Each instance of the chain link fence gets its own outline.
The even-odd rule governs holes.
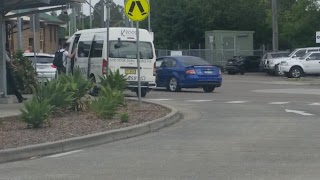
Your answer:
[[[256,50],[235,50],[231,49],[231,50],[226,49],[220,50],[200,49],[177,50],[171,50],[157,49],[156,52],[157,57],[165,56],[169,56],[173,54],[183,55],[200,57],[212,64],[221,66],[225,66],[226,63],[228,59],[232,58],[235,56],[262,56],[266,52],[262,49]]]

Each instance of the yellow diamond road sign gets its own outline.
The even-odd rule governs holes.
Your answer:
[[[128,18],[132,20],[133,21],[141,21],[145,19],[148,15],[150,10],[150,6],[149,5],[148,0],[127,0],[125,4],[125,12]]]

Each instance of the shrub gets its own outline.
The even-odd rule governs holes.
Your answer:
[[[73,98],[72,108],[77,111],[78,110],[85,110],[87,109],[87,105],[86,102],[81,101],[81,100],[84,96],[88,94],[89,90],[94,87],[94,84],[93,84],[85,78],[82,76],[81,71],[79,68],[76,68],[73,74],[74,75],[67,75],[63,74],[59,76],[59,82],[60,82],[65,85],[67,89],[66,90],[73,93],[72,99]]]
[[[116,112],[118,107],[116,104],[115,100],[110,97],[105,97],[101,96],[101,97],[96,98],[96,100],[92,101],[90,105],[90,109],[99,117],[103,119],[107,119],[112,118],[116,115]]]
[[[53,111],[54,107],[55,106],[50,105],[49,100],[38,101],[36,98],[32,98],[31,100],[25,102],[24,105],[25,109],[21,109],[21,117],[23,122],[25,122],[30,126],[34,128],[38,128],[46,121]]]
[[[73,92],[71,92],[67,90],[67,86],[56,80],[52,80],[47,83],[47,85],[43,84],[37,84],[37,86],[33,88],[34,96],[38,101],[43,101],[47,99],[49,102],[49,104],[54,106],[57,108],[64,108],[68,109],[72,105],[73,99]]]
[[[113,89],[109,86],[105,86],[107,87],[101,87],[100,94],[100,98],[101,96],[104,97],[109,98],[113,100],[114,100],[116,106],[124,105],[124,96],[123,92],[116,89]]]
[[[126,75],[122,75],[119,70],[118,70],[114,72],[110,71],[109,72],[107,76],[100,77],[101,85],[105,87],[109,86],[112,89],[117,90],[123,92],[127,87],[127,82]]]
[[[128,123],[129,121],[129,117],[128,113],[122,113],[120,116],[121,123]]]
[[[13,63],[16,68],[14,68],[14,72],[13,75],[16,81],[18,89],[19,90],[23,93],[30,94],[32,94],[32,87],[36,86],[37,81],[36,76],[37,78],[37,74],[35,70],[31,60],[30,60],[26,57],[23,56],[23,52],[22,51],[18,51],[14,54],[13,59]]]

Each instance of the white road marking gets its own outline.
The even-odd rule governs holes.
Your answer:
[[[74,150],[76,151],[72,151],[64,153],[57,154],[49,156],[46,157],[48,158],[55,158],[64,156],[76,153],[83,151],[84,150]]]
[[[232,104],[240,104],[248,102],[249,101],[230,101],[225,103]]]
[[[212,100],[187,100],[184,102],[210,102],[214,100]]]
[[[309,104],[307,105],[314,106],[320,106],[320,103],[311,103],[313,104]]]
[[[312,116],[315,114],[306,113],[305,111],[293,110],[286,109],[285,111],[291,113],[295,113],[301,115],[308,116]]]
[[[149,99],[147,100],[160,101],[172,101],[174,99]]]
[[[289,104],[291,102],[271,102],[268,104],[275,105],[280,105]]]

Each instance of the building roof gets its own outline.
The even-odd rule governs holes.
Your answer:
[[[1,0],[0,3],[0,13],[4,15],[13,10],[24,9],[34,8],[50,6],[65,5],[72,2],[84,3],[87,1],[83,0]]]
[[[39,16],[40,21],[43,22],[51,24],[55,24],[62,25],[67,23],[63,21],[58,18],[59,17],[52,16],[46,13],[40,13]],[[35,10],[33,9],[24,9],[19,11],[21,13],[29,12]],[[21,18],[26,21],[30,21],[30,17],[25,16]],[[18,13],[18,11],[19,10],[15,10],[13,11],[12,11],[8,14],[14,14]],[[14,20],[17,18],[11,18],[12,20],[15,19]]]

